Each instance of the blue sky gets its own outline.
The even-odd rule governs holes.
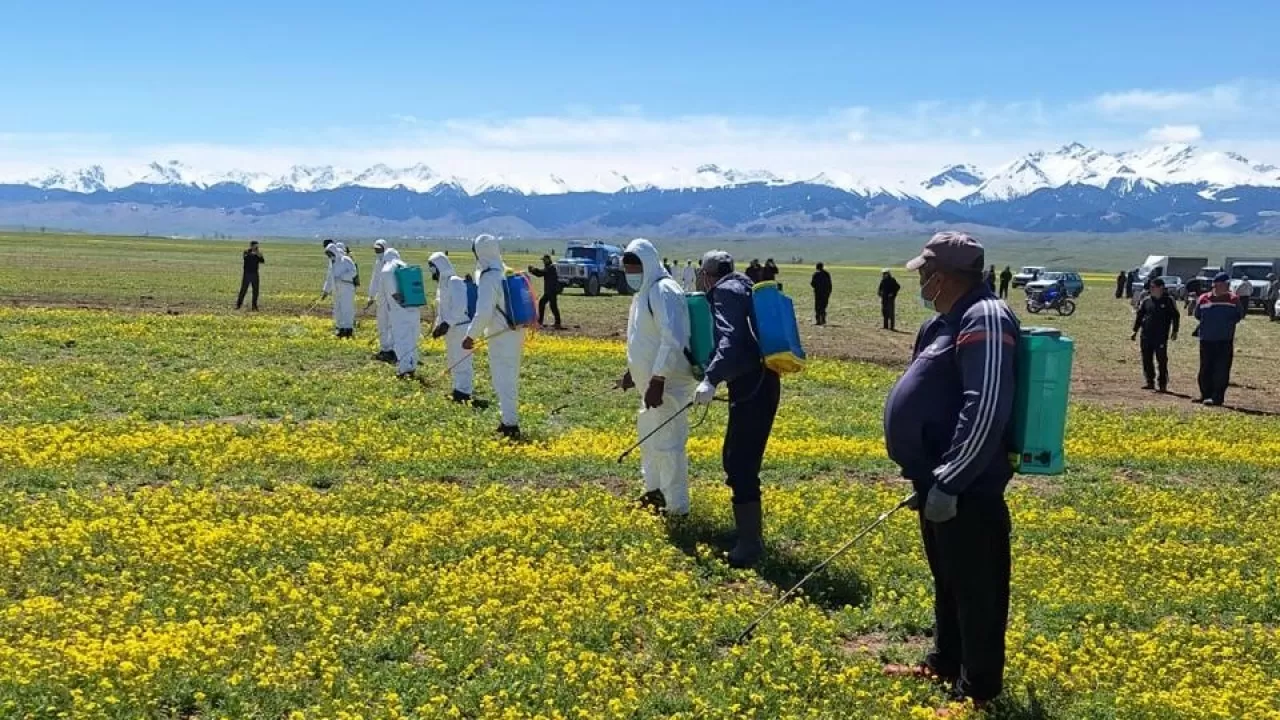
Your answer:
[[[994,160],[1000,153],[1079,140],[1126,146],[1167,139],[1198,140],[1272,152],[1280,93],[1279,3],[1259,0],[1221,4],[1085,0],[1073,3],[983,2],[601,2],[271,2],[13,2],[0,23],[0,149],[26,165],[163,151],[254,150],[274,163],[378,159],[462,161],[464,150],[490,164],[523,152],[608,152],[661,153],[673,143],[717,149],[731,161],[762,142],[822,144],[900,146],[913,152],[911,164]]]

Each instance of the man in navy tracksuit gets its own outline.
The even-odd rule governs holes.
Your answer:
[[[1224,403],[1234,356],[1234,338],[1236,326],[1243,318],[1244,314],[1238,296],[1229,289],[1229,275],[1223,271],[1214,277],[1212,291],[1201,296],[1195,307],[1194,315],[1200,322],[1198,333],[1200,344],[1200,365],[1199,372],[1200,402],[1206,405],[1220,405]]]
[[[754,566],[764,554],[760,471],[765,450],[780,401],[780,378],[766,367],[751,322],[753,309],[752,282],[746,275],[734,271],[732,256],[721,250],[705,254],[697,278],[699,289],[706,292],[714,319],[713,331],[715,347],[704,377],[695,394],[695,402],[704,405],[711,403],[718,384],[727,383],[729,400],[728,422],[722,452],[722,462],[727,484],[731,489],[737,540],[727,559],[732,566],[742,568]]]
[[[954,683],[956,693],[983,705],[1002,693],[1011,565],[1010,546],[1011,523],[1003,492],[1013,473],[1007,449],[1016,386],[1015,363],[1019,324],[1013,313],[983,282],[984,249],[976,240],[962,233],[938,233],[907,267],[919,271],[921,300],[937,312],[918,332],[911,364],[890,393],[885,408],[885,434],[888,453],[915,489],[925,552],[935,585],[935,629],[933,650],[919,667],[889,666],[886,672],[935,677]]]

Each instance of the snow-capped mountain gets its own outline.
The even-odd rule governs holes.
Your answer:
[[[978,168],[972,165],[951,165],[938,174],[920,183],[915,195],[935,206],[947,200],[958,200],[974,193],[986,178],[984,173]]]
[[[1034,232],[1079,231],[1280,232],[1280,168],[1231,153],[1176,144],[1125,152],[1109,152],[1072,142],[1054,151],[1031,153],[993,169],[955,164],[920,182],[880,183],[854,167],[837,167],[815,172],[744,170],[709,164],[636,172],[611,169],[566,172],[561,169],[457,175],[423,162],[400,167],[383,162],[361,170],[325,165],[295,165],[280,173],[236,169],[211,172],[174,160],[127,166],[97,165],[0,178],[0,223],[114,231],[241,232],[313,233],[321,228],[351,232],[399,226],[408,231],[458,233],[482,227],[505,233],[594,235],[599,234],[855,234],[875,230],[914,231],[963,223]]]

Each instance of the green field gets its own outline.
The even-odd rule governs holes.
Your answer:
[[[904,511],[838,561],[740,647],[731,640],[773,597],[907,492],[882,452],[881,409],[913,336],[879,331],[872,270],[838,267],[831,328],[804,327],[814,358],[802,374],[788,378],[764,470],[768,559],[756,571],[734,571],[723,561],[733,525],[718,463],[725,409],[715,404],[691,435],[693,515],[671,523],[637,509],[638,459],[616,459],[635,437],[636,396],[608,391],[626,362],[621,341],[626,299],[568,294],[563,304],[572,331],[532,335],[522,372],[520,445],[496,439],[497,415],[448,403],[440,343],[422,341],[425,388],[370,360],[373,322],[364,320],[353,343],[332,339],[323,309],[307,310],[319,293],[323,261],[318,243],[266,245],[263,313],[234,313],[239,243],[55,236],[0,236],[13,261],[0,273],[0,679],[0,718],[644,718],[929,718],[948,704],[940,688],[881,675],[881,663],[915,661],[930,639],[930,590],[915,519]],[[1280,513],[1280,418],[1269,415],[1279,391],[1273,373],[1280,327],[1254,315],[1242,326],[1239,383],[1228,400],[1253,414],[1142,394],[1127,306],[1092,286],[1075,317],[1053,320],[1078,341],[1075,400],[1069,417],[1066,476],[1015,478],[1012,489],[1014,571],[1006,697],[991,715],[998,718],[1280,718],[1280,574],[1273,521]],[[1175,390],[1189,389],[1195,348],[1187,337],[1175,352]],[[808,315],[807,268],[788,267],[782,280]],[[912,331],[924,317],[907,277],[899,325]],[[488,396],[486,360],[479,356],[477,386]],[[409,248],[408,259],[425,263],[426,249]]]

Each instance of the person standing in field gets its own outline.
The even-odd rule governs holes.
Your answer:
[[[1280,301],[1280,277],[1275,273],[1271,273],[1268,277],[1269,283],[1264,300],[1266,312],[1271,322],[1280,321],[1280,310],[1277,306]]]
[[[375,316],[379,342],[379,352],[375,355],[375,359],[384,362],[398,362],[394,348],[394,337],[389,316],[390,310],[390,305],[382,300],[381,286],[385,277],[381,271],[386,261],[386,241],[378,238],[373,245],[375,256],[374,269],[369,284],[368,302],[366,308],[370,305],[375,306]],[[393,274],[390,279],[395,280]]]
[[[902,287],[892,275],[890,269],[884,268],[877,292],[881,302],[882,322],[884,330],[896,330],[896,298]]]
[[[760,473],[764,454],[780,402],[780,377],[766,367],[751,322],[753,308],[752,283],[744,274],[735,272],[732,256],[723,251],[711,251],[703,256],[698,282],[701,290],[706,292],[713,315],[714,350],[703,379],[696,389],[695,403],[706,406],[713,401],[717,387],[722,383],[727,384],[729,401],[728,420],[722,452],[722,462],[727,484],[732,489],[732,506],[737,535],[735,546],[728,554],[729,565],[738,568],[753,567],[765,554],[762,530],[763,517]]]
[[[687,410],[695,391],[694,371],[684,352],[690,326],[689,312],[683,290],[659,263],[658,252],[648,240],[636,239],[627,245],[622,261],[628,285],[633,293],[627,324],[627,369],[617,385],[621,389],[642,388],[642,401],[637,420],[637,431],[641,438],[648,438],[640,447],[645,492],[640,499],[640,505],[674,516],[686,516],[690,509],[687,448],[689,425]]]
[[[1136,340],[1141,331],[1140,347],[1145,381],[1144,389],[1157,390],[1162,393],[1167,392],[1168,378],[1168,341],[1177,340],[1181,315],[1175,301],[1168,295],[1162,278],[1152,279],[1150,293],[1143,299],[1136,313],[1131,340]]]
[[[397,270],[408,267],[394,248],[386,248],[383,253],[379,273],[382,277],[379,282],[380,301],[386,308],[387,323],[390,328],[397,365],[397,377],[402,380],[414,377],[418,362],[418,342],[421,332],[421,308],[417,306],[407,306],[403,304],[405,299],[399,290],[396,275]]]
[[[696,270],[692,260],[686,260],[686,266],[683,268],[682,283],[683,290],[687,293],[695,291],[696,285]]]
[[[243,253],[242,281],[236,305],[237,310],[241,310],[247,291],[252,288],[251,311],[259,311],[259,302],[260,280],[259,267],[265,263],[265,259],[260,250],[259,241],[250,241],[248,248]]]
[[[832,293],[832,280],[829,272],[825,270],[824,263],[818,262],[811,280],[811,287],[814,293],[815,305],[815,325],[824,326],[827,322],[827,311],[830,297]]]
[[[502,257],[499,239],[489,234],[480,234],[473,241],[473,253],[476,259],[476,281],[478,298],[475,312],[462,343],[463,351],[474,352],[476,339],[486,339],[492,385],[498,399],[501,419],[497,432],[505,438],[518,441],[521,436],[519,424],[519,376],[526,334],[525,327],[513,327],[506,308],[505,264]]]
[[[450,399],[456,403],[471,403],[482,410],[488,404],[473,398],[474,371],[473,354],[465,351],[462,347],[471,318],[468,296],[468,283],[457,275],[450,259],[443,252],[434,252],[429,259],[430,276],[437,282],[436,300],[437,316],[432,338],[444,338],[446,349],[445,361],[452,380],[452,393]]]
[[[969,698],[981,710],[1002,693],[1011,580],[1011,518],[1003,493],[1014,472],[1006,446],[1016,391],[1016,352],[1020,328],[1014,313],[983,282],[984,247],[964,233],[945,232],[936,234],[906,268],[919,272],[920,298],[937,313],[922,326],[915,341],[911,363],[890,392],[885,405],[884,426],[887,452],[916,491],[909,506],[919,511],[924,551],[933,580],[935,628],[932,649],[920,665],[886,665],[886,674],[940,680],[953,684],[956,699]]]
[[[355,287],[359,273],[354,262],[346,252],[346,246],[339,242],[328,241],[325,252],[329,259],[329,269],[322,294],[322,299],[333,295],[333,318],[337,337],[349,339],[354,337],[355,303]]]
[[[542,259],[543,267],[539,269],[531,265],[527,268],[530,273],[536,277],[543,278],[543,293],[539,299],[538,312],[538,321],[540,326],[546,328],[546,311],[549,306],[554,317],[554,329],[563,329],[560,312],[558,306],[558,298],[561,288],[556,267],[549,255],[544,255]]]
[[[1007,299],[1011,282],[1013,277],[1013,273],[1010,266],[1008,266],[1000,273],[1000,282],[999,297],[1002,299]]]
[[[986,284],[993,293],[996,291],[996,282],[997,276],[995,266],[993,263],[987,271],[984,278]]]
[[[1136,269],[1127,272],[1124,288],[1124,295],[1125,299],[1131,299],[1134,294],[1134,285],[1137,283],[1138,273]]]
[[[1238,296],[1230,290],[1228,273],[1220,272],[1214,278],[1211,292],[1202,295],[1196,305],[1195,316],[1199,322],[1200,362],[1199,373],[1200,403],[1219,406],[1224,403],[1234,357],[1234,340],[1236,327],[1244,316]]]
[[[1123,271],[1118,274],[1116,281],[1115,298],[1120,299],[1124,296],[1127,274]]]

